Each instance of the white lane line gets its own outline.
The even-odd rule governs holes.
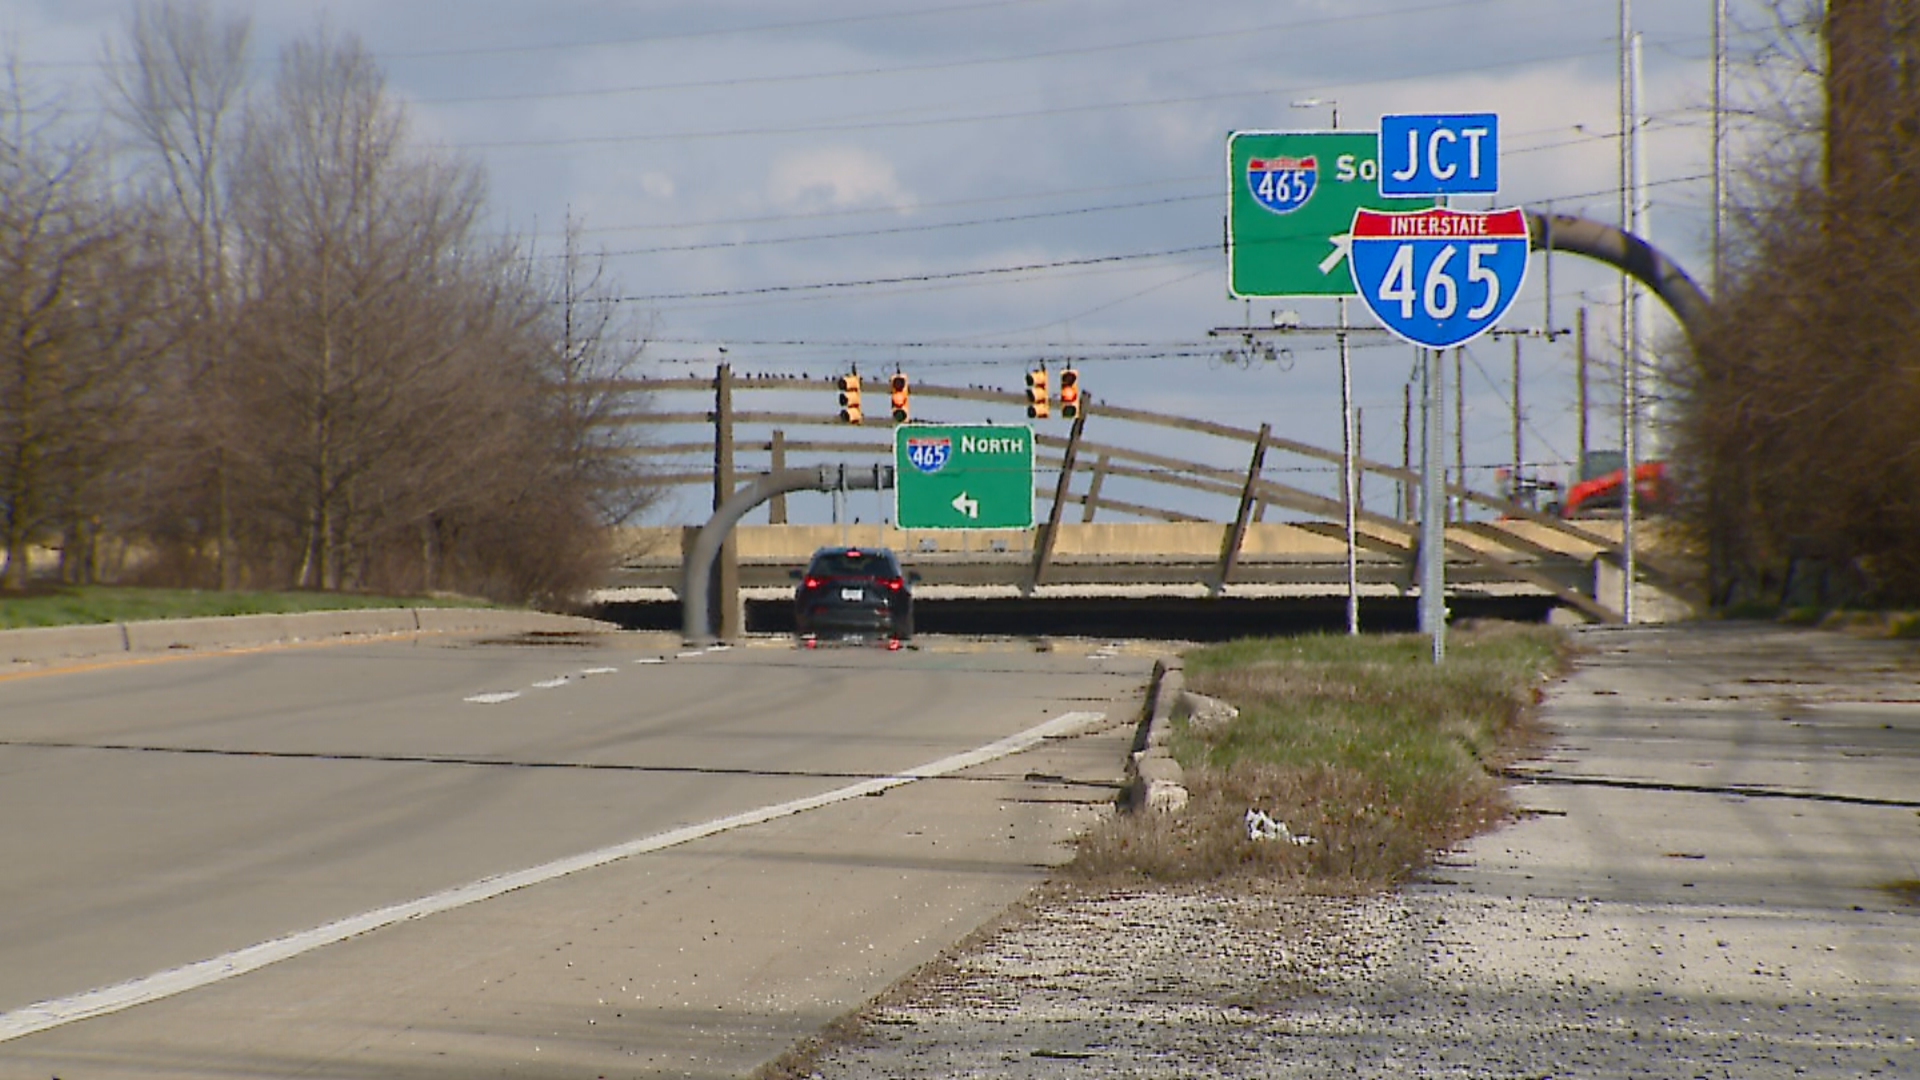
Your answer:
[[[521,694],[517,692],[482,693],[465,698],[465,702],[483,704],[495,704],[519,698]]]
[[[634,660],[633,663],[640,665],[654,665],[663,664],[667,661],[662,657],[646,657]]]
[[[551,689],[566,685],[572,679],[568,676],[561,676],[556,678],[536,682],[531,684],[533,688],[540,689]]]
[[[776,804],[579,854],[525,869],[485,878],[410,901],[391,905],[162,972],[0,1013],[0,1043],[176,996],[399,923],[435,915],[611,863],[901,787],[916,781],[944,776],[1032,749],[1048,740],[1073,736],[1105,720],[1104,712],[1070,712],[1006,738],[889,776],[872,778],[819,794]]]
[[[683,659],[699,657],[707,654],[704,650],[697,650],[693,651],[687,651],[676,654],[676,658]]]
[[[583,669],[580,674],[586,676],[591,676],[618,673],[620,669],[613,667],[592,667],[594,668]]]

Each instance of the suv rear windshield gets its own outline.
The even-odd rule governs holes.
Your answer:
[[[866,576],[884,578],[897,578],[902,575],[890,554],[863,551],[824,553],[816,555],[807,574],[817,577]]]

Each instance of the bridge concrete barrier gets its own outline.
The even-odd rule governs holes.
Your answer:
[[[417,634],[481,633],[486,634],[611,632],[619,629],[616,625],[588,618],[530,611],[475,608],[388,608],[149,621],[0,631],[0,663],[36,664],[117,655],[246,648],[287,643]]]

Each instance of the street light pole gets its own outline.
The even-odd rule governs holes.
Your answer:
[[[1356,441],[1348,298],[1343,295],[1337,298],[1338,318],[1336,337],[1341,375],[1343,438],[1341,483],[1346,551],[1347,629],[1349,635],[1359,635],[1360,629],[1357,566],[1357,514]],[[1330,109],[1331,130],[1339,131],[1339,102],[1313,98],[1292,103],[1297,109],[1327,105]]]

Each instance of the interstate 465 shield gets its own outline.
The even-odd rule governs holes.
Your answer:
[[[1489,212],[1469,212],[1438,208],[1398,213],[1361,208],[1354,215],[1350,261],[1356,290],[1366,305],[1389,331],[1416,345],[1437,350],[1464,344],[1491,330],[1517,298],[1527,273],[1529,236],[1525,212],[1519,208]]]

